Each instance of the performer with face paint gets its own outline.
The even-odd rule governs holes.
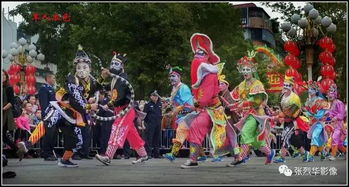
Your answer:
[[[320,151],[321,155],[321,160],[325,159],[325,154],[324,156],[323,150],[324,146],[327,141],[327,134],[324,128],[325,115],[326,111],[329,107],[328,103],[320,92],[318,84],[316,81],[308,81],[308,96],[307,100],[305,104],[305,112],[306,116],[310,119],[310,123],[311,127],[309,131],[307,136],[311,141],[311,145],[310,152],[306,161],[307,162],[314,162],[314,156],[317,151]]]
[[[94,80],[90,78],[91,64],[91,60],[79,44],[79,46],[74,60],[75,70],[75,74],[68,74],[64,87],[60,88],[56,93],[56,101],[51,101],[46,113],[47,114],[44,120],[38,125],[29,138],[28,142],[19,142],[18,145],[22,153],[27,152],[30,147],[39,141],[41,137],[46,133],[42,123],[47,123],[48,129],[54,125],[58,125],[63,134],[64,140],[64,154],[62,158],[58,163],[58,166],[65,167],[78,167],[78,164],[72,163],[70,160],[73,154],[73,149],[77,148],[77,145],[82,145],[81,130],[80,132],[79,127],[83,127],[87,124],[90,117],[87,112],[89,110],[97,110],[98,106],[97,104],[92,104],[88,103],[88,99],[94,97],[94,93],[102,87]]]
[[[230,166],[234,166],[242,163],[249,154],[250,147],[255,147],[253,148],[258,149],[266,155],[265,164],[270,164],[275,154],[275,150],[271,150],[269,146],[266,141],[269,135],[270,126],[269,123],[269,117],[265,115],[264,107],[264,103],[267,103],[268,96],[266,92],[262,83],[258,79],[258,75],[256,71],[256,64],[253,57],[254,57],[255,53],[251,52],[248,57],[246,56],[242,57],[238,62],[238,68],[239,72],[243,75],[244,79],[237,87],[235,87],[231,93],[232,99],[238,103],[235,107],[242,117],[239,122],[234,125],[239,129],[241,136],[240,142],[242,151],[240,154],[242,160],[233,162],[227,165]]]
[[[190,88],[185,84],[181,82],[182,68],[176,66],[170,69],[169,76],[169,81],[173,88],[171,94],[170,99],[172,102],[173,110],[172,114],[175,118],[176,126],[176,137],[172,140],[173,144],[171,151],[172,152],[162,155],[166,158],[171,161],[175,160],[175,159],[179,152],[184,142],[187,138],[189,133],[189,127],[184,123],[178,124],[185,116],[193,111],[194,107],[193,102],[193,97]],[[204,152],[202,146],[200,146],[200,157],[198,158],[200,161],[207,160]]]
[[[301,102],[299,97],[293,90],[294,81],[293,77],[285,76],[282,92],[280,99],[280,107],[281,111],[278,115],[279,120],[281,117],[284,124],[284,129],[282,135],[282,147],[280,151],[280,157],[274,160],[274,163],[281,163],[285,162],[286,155],[291,145],[300,152],[303,157],[303,161],[306,161],[308,153],[304,150],[305,144],[304,146],[304,141],[306,134],[309,129],[306,119],[302,115],[300,118],[301,106]]]
[[[213,52],[211,39],[207,35],[196,33],[192,35],[190,40],[194,57],[191,66],[191,73],[192,91],[194,98],[194,106],[196,106],[196,111],[187,115],[184,119],[179,122],[179,127],[183,122],[187,126],[189,126],[189,134],[188,141],[190,144],[190,159],[185,163],[181,165],[181,168],[191,168],[198,167],[197,159],[200,152],[200,147],[207,133],[210,132],[210,139],[213,150],[213,156],[221,156],[229,153],[231,149],[225,132],[226,118],[224,114],[224,108],[222,106],[218,96],[219,90],[219,85],[217,73],[218,69],[216,65],[221,59]]]
[[[343,145],[344,138],[347,134],[347,132],[345,128],[344,129],[345,110],[345,106],[343,102],[338,99],[337,98],[337,87],[335,83],[333,83],[330,87],[327,94],[327,97],[330,104],[330,109],[326,111],[326,116],[331,119],[330,120],[333,128],[332,138],[331,155],[329,159],[330,161],[334,161],[336,156],[337,150],[339,150],[345,153],[346,153],[346,149]]]
[[[123,55],[115,53],[113,58],[112,58],[109,71],[106,70],[112,78],[110,89],[112,93],[111,100],[108,104],[109,108],[114,108],[114,112],[118,114],[115,118],[109,140],[107,149],[105,153],[96,154],[96,159],[106,165],[109,165],[115,153],[118,148],[122,148],[124,144],[126,139],[129,143],[131,148],[135,150],[139,156],[139,158],[131,163],[134,164],[140,163],[148,160],[148,156],[144,147],[144,142],[141,138],[136,129],[134,123],[136,116],[136,112],[133,105],[133,101],[134,95],[133,88],[127,80],[127,75],[124,71],[124,65],[127,61],[126,54]]]

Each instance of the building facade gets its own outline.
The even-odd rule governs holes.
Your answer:
[[[253,3],[247,3],[245,4],[236,5],[232,6],[235,8],[239,8],[241,11],[241,26],[244,30],[244,36],[245,40],[252,40],[253,44],[258,45],[266,45],[269,47],[274,48],[275,46],[275,40],[273,34],[272,28],[272,24],[270,20],[270,16],[267,14],[263,8],[258,7]]]

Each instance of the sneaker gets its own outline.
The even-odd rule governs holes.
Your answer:
[[[172,162],[173,161],[177,158],[171,153],[167,153],[162,156]]]
[[[310,155],[309,155],[306,161],[307,162],[314,162],[314,156]]]
[[[229,167],[234,167],[238,165],[246,162],[246,158],[244,159],[243,159],[239,161],[236,160],[232,162],[227,164],[226,166]]]
[[[108,156],[104,156],[97,154],[95,155],[97,156],[95,156],[97,160],[108,166],[111,162],[110,158]]]
[[[286,162],[284,158],[280,157],[277,158],[272,162],[277,163],[285,163]]]
[[[324,161],[326,157],[324,152],[322,152],[320,156],[320,160],[323,161]]]
[[[223,160],[223,156],[218,156],[214,157],[211,161],[212,162],[221,162]]]
[[[148,160],[148,156],[143,156],[145,157],[141,157],[134,161],[132,161],[132,164],[135,164],[142,163]]]
[[[24,158],[25,153],[29,152],[28,151],[28,149],[24,141],[20,141],[22,142],[18,142],[17,145],[18,149],[17,152],[16,152],[19,158],[19,162],[20,161]]]
[[[337,159],[335,157],[331,156],[329,158],[330,161],[335,161]]]
[[[187,160],[187,162],[181,165],[182,170],[183,169],[196,168],[198,167],[198,163],[197,162],[193,162],[189,160]]]
[[[79,155],[75,153],[74,155],[73,153],[72,160],[82,160],[82,159]]]
[[[59,163],[58,161],[58,166],[62,167],[66,167],[71,168],[78,167],[78,164],[73,163],[69,160],[66,160],[60,159]]]
[[[305,152],[303,156],[303,162],[307,162],[308,157],[309,153],[310,152],[306,151]]]
[[[197,159],[197,161],[206,161],[207,160],[207,156],[199,156]]]
[[[274,157],[276,152],[274,151],[276,150],[272,149],[270,154],[268,155],[266,159],[265,164],[266,165],[271,163]]]

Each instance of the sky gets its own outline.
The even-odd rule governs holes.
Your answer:
[[[240,4],[249,3],[251,2],[255,4],[259,7],[262,7],[268,13],[271,18],[280,17],[281,15],[280,13],[272,12],[272,9],[261,5],[263,4],[259,2],[261,1],[244,1],[246,2],[232,1],[234,2],[230,2],[235,5]],[[23,3],[27,3],[25,2],[1,2],[3,10],[4,8],[5,10],[5,16],[7,19],[8,15],[8,7],[10,10],[15,9],[16,6]],[[290,2],[293,3],[297,8],[298,6],[305,7],[303,6],[307,3],[305,2],[300,2],[296,1],[294,2]],[[23,20],[22,16],[18,15],[19,16],[15,16],[14,19],[15,22],[18,23],[22,22]],[[11,21],[13,18],[11,17],[10,17]],[[279,21],[283,22],[280,20],[279,20]]]

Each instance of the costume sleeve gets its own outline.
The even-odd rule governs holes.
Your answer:
[[[69,100],[70,105],[80,113],[82,114],[86,113],[85,107],[87,106],[86,100],[84,98],[82,94],[82,87],[78,87],[77,85],[70,82],[69,82],[67,83],[66,84],[66,89],[69,94],[70,95]]]
[[[345,107],[343,103],[342,102],[338,102],[336,105],[336,115],[333,117],[335,117],[339,120],[344,120],[345,116]]]
[[[182,86],[184,87],[180,90],[180,99],[184,106],[185,105],[193,105],[193,102],[191,93],[190,89],[186,86]]]

